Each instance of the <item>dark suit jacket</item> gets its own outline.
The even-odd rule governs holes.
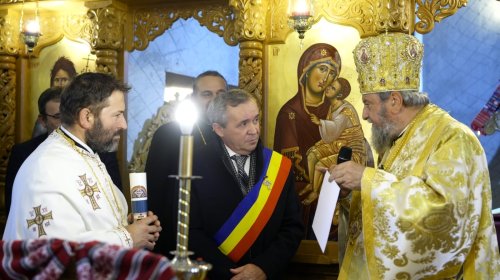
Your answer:
[[[14,180],[17,173],[23,163],[34,150],[49,136],[45,133],[29,140],[25,142],[20,143],[13,146],[9,159],[7,169],[5,189],[6,217],[8,215],[10,210],[12,191]],[[108,172],[115,185],[120,189],[122,189],[121,180],[118,161],[116,152],[107,152],[105,153],[99,153],[101,160],[105,165]]]
[[[292,170],[290,173],[272,216],[252,246],[239,262],[235,263],[226,256],[220,252],[213,237],[228,218],[236,207],[244,197],[239,187],[229,159],[223,151],[224,147],[222,143],[214,143],[199,151],[194,160],[193,175],[199,175],[203,178],[192,182],[190,223],[189,248],[199,257],[212,264],[213,268],[209,273],[209,279],[230,279],[233,274],[228,270],[250,263],[255,264],[263,270],[269,279],[278,279],[283,277],[288,263],[295,253],[303,236],[304,229],[301,218],[299,201],[294,185],[294,178]],[[256,150],[257,154],[257,178],[263,170],[262,147],[260,142]]]
[[[148,200],[148,209],[152,211],[158,216],[163,229],[153,251],[167,256],[172,251],[176,249],[177,226],[178,192],[179,184],[176,178],[169,178],[169,175],[178,175],[179,161],[179,155],[181,131],[177,122],[173,121],[159,127],[153,136],[146,163],[145,170],[147,174]],[[201,119],[193,129],[193,138],[195,150],[212,141],[213,134],[211,126],[207,125],[205,119]],[[201,138],[200,130],[204,136]]]

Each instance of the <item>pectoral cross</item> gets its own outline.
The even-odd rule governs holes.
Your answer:
[[[79,176],[83,183],[84,183],[84,188],[79,192],[84,196],[88,196],[89,199],[91,203],[93,210],[100,209],[100,207],[97,203],[96,199],[94,197],[94,193],[99,192],[101,192],[95,183],[91,187],[87,180],[86,175],[87,174],[82,174],[84,175]]]
[[[52,211],[51,211],[44,215],[42,214],[40,209],[42,205],[40,205],[33,208],[35,212],[35,217],[32,219],[26,220],[28,225],[28,228],[32,227],[31,226],[36,224],[38,228],[38,237],[40,237],[46,234],[45,230],[43,226],[43,222],[46,220],[53,219],[52,215]]]

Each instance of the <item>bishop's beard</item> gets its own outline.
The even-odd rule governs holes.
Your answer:
[[[385,108],[382,108],[382,110],[379,115],[380,115],[380,119],[381,125],[372,124],[372,144],[374,148],[378,154],[383,154],[390,149],[393,143],[397,138],[396,127],[394,123],[387,118],[387,114]]]

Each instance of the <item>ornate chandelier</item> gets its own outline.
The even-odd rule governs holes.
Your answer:
[[[305,32],[311,28],[313,24],[313,20],[312,5],[311,0],[289,0],[288,13],[288,21],[289,27],[295,30],[298,34],[300,40],[304,39]]]
[[[22,2],[21,16],[20,23],[21,37],[27,48],[28,53],[33,52],[34,47],[37,45],[39,37],[42,35],[40,31],[39,8],[38,1],[36,1],[35,16],[34,20],[28,20],[24,23],[24,0]]]

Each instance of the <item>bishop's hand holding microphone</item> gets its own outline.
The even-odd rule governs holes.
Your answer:
[[[361,180],[363,173],[366,167],[351,160],[352,150],[353,149],[343,146],[339,152],[337,164],[329,168],[330,175],[329,182],[334,181],[340,186],[342,190],[340,196],[343,197],[353,190],[361,190]]]
[[[352,157],[352,150],[350,147],[344,146],[340,149],[337,160],[337,165],[344,162],[350,161]]]

